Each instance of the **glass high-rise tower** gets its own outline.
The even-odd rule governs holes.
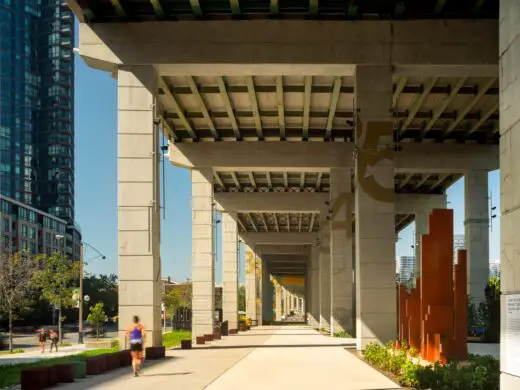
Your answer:
[[[71,227],[74,223],[74,64],[73,48],[74,34],[74,18],[65,0],[0,0],[0,193],[2,197],[31,207],[65,222]]]
[[[65,0],[0,0],[0,75],[1,79],[0,92],[1,97],[0,116],[0,170],[2,175],[0,186],[1,194],[71,222],[74,220],[74,158],[73,97],[74,59],[72,54],[74,34],[74,20]]]

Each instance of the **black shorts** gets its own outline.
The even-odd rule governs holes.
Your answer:
[[[143,350],[143,344],[141,343],[132,343],[134,344],[130,344],[130,350],[134,352],[142,352]]]

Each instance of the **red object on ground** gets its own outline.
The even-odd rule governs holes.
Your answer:
[[[49,367],[38,367],[36,368],[26,369],[21,372],[21,390],[36,390],[45,389],[49,387]]]
[[[197,336],[196,339],[196,344],[199,345],[204,345],[205,343],[205,337],[203,336]]]
[[[206,334],[205,333],[204,338],[206,342],[210,342],[213,341],[213,334]]]
[[[132,360],[130,352],[130,350],[126,349],[128,350],[123,350],[119,352],[119,354],[120,366],[123,367],[131,366]]]
[[[121,361],[120,354],[118,353],[112,353],[106,355],[107,370],[113,370],[117,369],[121,367]]]
[[[107,370],[102,368],[107,366],[105,365],[107,364],[103,365],[103,360],[99,358],[101,357],[99,356],[96,356],[88,358],[85,360],[86,366],[86,374],[89,375],[98,375]]]
[[[148,347],[145,349],[145,353],[146,359],[153,360],[160,359],[165,357],[165,347],[161,346],[156,346],[158,347]]]
[[[56,385],[59,383],[59,375],[57,366],[49,366],[48,369],[48,383],[49,387]]]
[[[74,382],[75,376],[75,368],[73,364],[58,364],[57,366],[56,364],[57,379],[59,383],[70,383]]]

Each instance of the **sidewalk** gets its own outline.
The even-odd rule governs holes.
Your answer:
[[[0,355],[0,365],[11,364],[26,363],[30,363],[48,359],[73,355],[85,351],[86,349],[84,344],[77,344],[72,346],[64,347],[59,348],[59,352],[49,352],[49,345],[47,345],[44,353],[41,353],[39,349],[35,350],[31,350],[23,353],[9,354],[4,354]]]
[[[306,326],[268,326],[255,328],[248,332],[226,337],[207,346],[200,346],[192,350],[169,349],[165,360],[145,362],[141,377],[133,378],[129,367],[86,379],[69,385],[60,385],[61,390],[117,390],[121,389],[130,390],[145,388],[195,390],[266,390],[276,388],[311,390],[327,389],[332,390],[392,390],[401,388],[383,375],[344,349],[353,347],[353,340],[327,337]]]

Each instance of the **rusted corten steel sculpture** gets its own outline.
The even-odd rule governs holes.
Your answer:
[[[429,234],[421,236],[421,276],[416,282],[416,287],[408,291],[404,285],[399,286],[399,332],[401,340],[405,340],[419,351],[421,357],[431,362],[439,361],[444,362],[454,359],[459,360],[464,360],[468,358],[466,337],[467,327],[467,263],[465,250],[459,250],[457,254],[458,262],[453,268],[453,210],[445,209],[436,209],[429,215]]]

